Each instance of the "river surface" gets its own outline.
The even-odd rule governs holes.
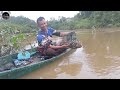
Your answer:
[[[74,49],[59,59],[51,63],[44,67],[26,75],[20,78],[23,79],[120,79],[120,31],[111,31],[109,32],[77,32],[78,40],[80,40],[83,46],[83,47],[78,49]]]

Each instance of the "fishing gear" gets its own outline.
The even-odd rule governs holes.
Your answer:
[[[76,49],[77,48],[81,48],[82,46],[82,45],[79,40],[78,40],[75,32],[70,32],[69,34],[63,37],[64,41],[63,39],[64,42],[61,43],[61,45],[66,44],[70,45],[69,46],[69,48]]]

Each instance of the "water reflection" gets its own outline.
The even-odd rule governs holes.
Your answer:
[[[118,73],[118,68],[120,68],[119,66],[120,64],[119,52],[120,50],[119,45],[120,47],[120,40],[118,39],[120,34],[120,32],[116,32],[108,33],[102,32],[100,33],[96,33],[96,37],[94,38],[91,37],[95,37],[90,34],[87,34],[87,38],[88,36],[87,40],[83,40],[83,45],[85,45],[85,47],[84,48],[87,55],[87,57],[89,60],[88,59],[87,64],[89,65],[89,69],[90,67],[94,72],[96,74],[102,78],[103,78],[107,75],[108,78],[114,77],[117,75],[111,76],[110,73],[113,73],[114,71],[114,74],[116,69]]]

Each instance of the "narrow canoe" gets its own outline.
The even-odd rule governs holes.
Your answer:
[[[14,68],[9,70],[1,71],[0,74],[0,79],[15,79],[20,77],[33,71],[34,70],[41,68],[41,67],[46,65],[56,60],[58,60],[58,58],[59,58],[70,51],[71,49],[70,48],[68,49],[59,55],[51,58],[50,59],[42,60],[38,60],[37,62],[28,64],[28,65],[23,66]],[[4,57],[0,57],[0,66],[2,66],[8,63],[13,62],[15,62],[13,61],[17,58],[17,54],[12,54],[14,55],[9,55]],[[35,54],[32,55],[35,56]],[[36,58],[39,59],[41,58]]]
[[[36,58],[34,63],[34,59],[32,63],[18,67],[14,67],[15,65],[13,63],[17,58],[18,53],[6,56],[0,57],[0,79],[15,79],[20,77],[33,71],[34,70],[35,70],[42,67],[43,66],[44,66],[56,60],[65,54],[72,50],[73,49],[69,48],[68,49],[64,51],[64,52],[57,56],[55,56],[51,58],[43,60],[40,58]],[[71,33],[64,37],[64,38],[67,42],[71,41],[76,40],[76,34],[75,32],[71,32]],[[31,53],[31,57],[34,57],[38,55],[36,48],[32,49],[27,50]],[[14,65],[12,69],[11,67],[9,68],[5,68],[10,66],[5,66],[9,64],[11,63],[12,64],[10,65]],[[5,67],[4,69],[2,68]]]

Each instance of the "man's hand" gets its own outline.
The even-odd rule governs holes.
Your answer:
[[[69,48],[69,45],[62,45],[63,48]]]

